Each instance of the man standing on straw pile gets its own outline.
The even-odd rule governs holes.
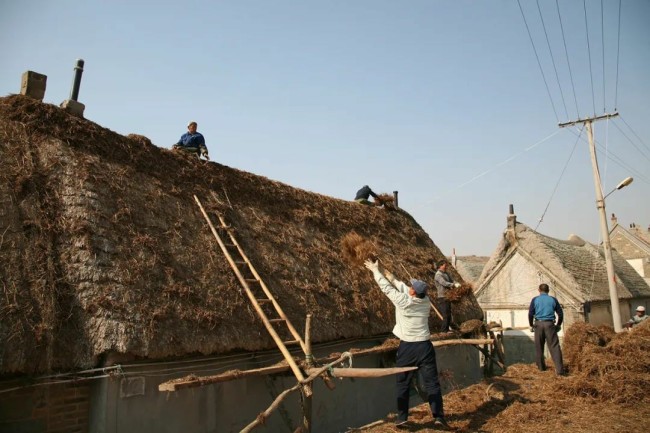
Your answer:
[[[540,294],[531,301],[528,317],[531,330],[534,334],[536,354],[536,365],[541,372],[546,370],[544,354],[544,344],[548,343],[548,348],[554,363],[557,375],[563,375],[564,371],[562,355],[557,332],[560,331],[563,320],[563,311],[561,305],[555,297],[549,296],[549,286],[546,284],[540,284],[538,289]],[[557,325],[555,321],[557,313]]]
[[[442,260],[437,263],[437,270],[434,279],[434,283],[437,289],[438,301],[438,306],[443,317],[440,332],[445,333],[449,333],[453,332],[450,327],[452,314],[451,309],[451,303],[446,295],[451,288],[459,288],[461,284],[453,281],[447,270],[448,261]]]
[[[396,279],[393,274],[382,269],[378,261],[366,260],[364,264],[366,268],[372,271],[374,278],[382,291],[396,307],[396,323],[392,331],[400,340],[396,358],[396,367],[416,366],[422,380],[436,427],[450,428],[444,418],[442,395],[438,375],[435,351],[430,341],[430,333],[428,325],[430,310],[430,302],[426,294],[428,287],[425,282],[415,279],[410,280],[410,286]],[[398,412],[396,422],[398,426],[406,424],[408,416],[409,404],[409,391],[414,371],[397,374],[397,406]]]

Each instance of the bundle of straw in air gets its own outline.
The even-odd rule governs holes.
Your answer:
[[[468,295],[473,293],[473,289],[471,285],[464,283],[459,288],[455,288],[451,289],[446,292],[445,296],[449,301],[454,302],[458,302],[464,297]]]
[[[341,239],[341,255],[343,260],[349,265],[355,267],[362,266],[365,260],[369,259],[373,260],[377,260],[377,249],[373,243],[363,238],[355,232],[350,232]]]

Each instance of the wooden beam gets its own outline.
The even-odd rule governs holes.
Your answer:
[[[396,367],[394,368],[331,368],[329,371],[333,377],[343,377],[366,378],[382,377],[401,373],[409,371],[417,370],[417,367]],[[306,371],[311,374],[319,370],[314,368]]]
[[[290,371],[290,367],[284,364],[249,370],[232,370],[213,376],[191,377],[177,379],[159,384],[159,391],[175,391],[188,388],[196,387],[239,379],[249,377],[274,374]]]
[[[261,368],[248,370],[232,370],[213,376],[192,377],[177,379],[159,384],[159,391],[168,391],[170,392],[189,388],[202,386],[250,377],[282,373],[290,371],[290,367],[283,363]],[[389,339],[381,345],[366,349],[354,350],[349,350],[354,357],[360,357],[395,351],[399,344],[399,340],[395,339]],[[439,347],[453,345],[467,345],[492,344],[496,343],[491,339],[449,339],[432,341],[433,347]],[[331,362],[338,358],[339,354],[334,354],[318,360],[318,364],[322,364]]]

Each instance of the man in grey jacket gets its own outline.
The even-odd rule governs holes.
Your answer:
[[[417,366],[427,397],[436,427],[449,428],[444,418],[443,403],[441,389],[439,381],[435,352],[430,340],[430,333],[428,323],[430,312],[430,302],[426,294],[428,287],[425,282],[413,278],[410,282],[410,286],[396,279],[394,275],[380,267],[379,261],[367,260],[364,264],[366,268],[372,271],[374,278],[380,289],[395,306],[396,323],[392,331],[400,340],[396,358],[397,367]],[[397,374],[397,406],[398,410],[396,425],[402,425],[406,423],[408,417],[410,385],[413,378],[414,371]]]
[[[434,283],[437,290],[438,299],[437,301],[440,312],[443,317],[440,332],[446,333],[453,332],[450,328],[451,324],[451,318],[452,314],[451,309],[451,303],[446,296],[448,291],[452,288],[456,288],[461,287],[459,283],[453,281],[453,280],[447,271],[448,262],[446,260],[442,260],[437,263],[437,270],[434,279]]]

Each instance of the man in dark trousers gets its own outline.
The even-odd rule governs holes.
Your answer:
[[[443,317],[440,332],[445,333],[449,333],[453,332],[450,327],[452,314],[451,309],[451,303],[446,296],[448,291],[452,288],[456,288],[460,287],[460,283],[454,282],[453,280],[447,271],[448,262],[446,260],[442,260],[437,263],[437,270],[434,279],[434,283],[436,287],[438,297],[437,302],[440,313]]]
[[[441,428],[448,429],[448,425],[444,418],[443,403],[438,374],[435,351],[430,340],[430,333],[428,323],[430,312],[430,302],[426,294],[428,287],[425,282],[414,279],[410,279],[410,286],[396,279],[394,275],[382,268],[378,261],[367,260],[364,264],[366,268],[372,271],[374,278],[380,289],[395,306],[396,323],[392,332],[401,340],[396,355],[396,367],[417,366],[427,397],[434,420],[434,425]],[[415,371],[397,374],[397,404],[398,412],[396,422],[396,426],[405,426],[408,417],[410,385]]]
[[[359,190],[357,192],[354,200],[359,203],[369,205],[373,204],[368,200],[371,195],[377,202],[378,198],[378,195],[374,193],[368,185],[365,185]]]
[[[557,333],[560,331],[563,320],[563,311],[561,306],[557,299],[549,295],[549,286],[546,284],[539,284],[539,296],[532,299],[529,309],[528,317],[531,330],[534,334],[537,367],[542,371],[546,370],[544,354],[544,345],[548,343],[548,348],[554,363],[557,375],[564,375],[564,370],[561,350],[559,340]]]

